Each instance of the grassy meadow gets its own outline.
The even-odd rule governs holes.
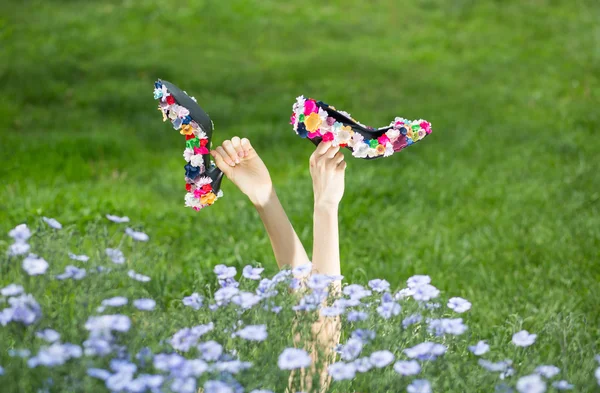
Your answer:
[[[8,1],[0,6],[0,232],[5,234],[21,222],[46,231],[40,216],[56,217],[69,231],[58,240],[75,252],[98,255],[95,233],[119,245],[118,232],[103,232],[107,213],[130,216],[133,227],[151,236],[143,252],[136,248],[136,270],[156,278],[146,292],[168,311],[176,300],[214,284],[212,268],[220,263],[240,268],[249,263],[263,265],[271,275],[278,269],[260,219],[246,198],[224,179],[224,197],[210,208],[197,213],[183,206],[183,137],[162,121],[151,92],[157,77],[171,81],[194,96],[215,122],[214,145],[235,135],[249,138],[269,168],[281,201],[309,253],[312,248],[312,191],[307,162],[314,145],[297,137],[288,123],[295,97],[302,94],[346,110],[365,125],[385,126],[396,116],[428,119],[434,131],[425,141],[389,158],[370,161],[348,157],[346,189],[340,212],[342,271],[346,281],[364,284],[371,278],[383,278],[399,289],[412,274],[427,274],[446,295],[464,297],[473,303],[468,326],[473,339],[488,339],[491,345],[506,345],[513,333],[524,328],[539,335],[531,362],[558,365],[582,392],[596,390],[594,354],[600,353],[600,5],[597,1],[536,0],[494,1],[393,0],[308,2],[260,1]],[[79,295],[94,301],[108,296],[80,284],[67,289],[49,285],[38,296],[65,295],[51,303],[58,309],[74,310]],[[0,288],[14,282],[35,284],[13,259],[1,257]],[[62,254],[44,255],[42,248],[32,250],[47,259],[56,274],[71,262]],[[0,366],[12,360],[2,352],[19,345],[12,332],[0,339]],[[69,313],[54,312],[50,317],[56,327],[69,324]],[[0,254],[10,245],[11,238],[0,236]],[[71,329],[73,340],[83,337],[82,330]]]

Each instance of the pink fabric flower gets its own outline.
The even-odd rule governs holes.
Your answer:
[[[419,125],[421,128],[425,130],[426,134],[430,134],[432,132],[431,128],[431,124],[430,123],[426,121],[422,121]]]
[[[306,100],[304,106],[304,114],[307,116],[311,114],[312,113],[318,113],[318,108],[316,104],[316,101],[312,100]]]
[[[204,146],[200,146],[202,147],[194,147],[194,153],[196,154],[200,154],[204,155],[205,154],[209,154],[209,150]]]
[[[332,126],[333,126],[333,124],[337,121],[332,117],[327,117],[326,121],[327,125]]]
[[[378,139],[379,144],[383,145],[385,146],[387,142],[391,142],[390,141],[387,135],[383,134]]]
[[[308,137],[309,139],[313,139],[313,138],[322,136],[320,132],[320,129],[318,129],[314,132],[310,132],[308,133]]]
[[[296,115],[297,114],[293,113],[290,119],[290,124],[293,124],[291,125],[295,124],[296,119]]]
[[[401,150],[406,147],[408,143],[407,142],[406,136],[402,135],[400,135],[396,141],[392,144],[394,152],[400,151]]]
[[[208,192],[201,188],[196,188],[198,189],[195,189],[193,193],[194,193],[194,197],[199,199],[201,196],[207,194],[207,193]]]
[[[394,125],[394,129],[395,127],[396,129],[401,128],[404,124],[405,123],[401,121],[397,121]]]
[[[326,142],[328,141],[332,141],[334,140],[334,136],[332,132],[328,132],[324,134],[322,140]]]

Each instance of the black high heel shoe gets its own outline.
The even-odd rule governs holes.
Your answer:
[[[195,99],[191,97],[170,82],[159,79],[155,84],[154,98],[159,100],[159,109],[163,114],[163,121],[170,120],[174,128],[184,135],[186,140],[186,148],[184,152],[184,157],[187,163],[184,167],[187,193],[185,197],[185,205],[196,210],[212,205],[223,194],[220,189],[223,176],[222,171],[211,162],[209,151],[211,145],[213,129],[213,122],[197,103]]]
[[[352,118],[349,113],[337,110],[333,107],[323,102],[305,98],[301,95],[294,104],[291,120],[294,130],[300,137],[307,138],[316,145],[323,141],[332,141],[336,145],[349,149],[354,157],[366,159],[374,159],[389,156],[421,140],[432,132],[430,123],[422,119],[410,121],[397,116],[388,126],[375,129],[364,125]]]

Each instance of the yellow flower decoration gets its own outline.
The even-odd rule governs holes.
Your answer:
[[[169,118],[166,115],[165,110],[164,112],[160,106],[159,105],[158,110],[161,111],[163,118],[163,122],[164,122]]]
[[[415,140],[412,129],[410,128],[409,127],[406,135],[407,137],[412,139],[413,141]]]
[[[314,112],[309,115],[309,116],[305,118],[304,123],[307,130],[311,132],[315,132],[320,126],[322,122],[322,121],[318,113]]]
[[[381,155],[385,153],[385,146],[381,144],[380,144],[375,148],[379,156],[380,155]]]
[[[216,195],[212,192],[210,192],[206,194],[201,196],[200,201],[203,205],[204,204],[212,205],[216,199]]]
[[[193,127],[189,124],[183,124],[180,130],[180,133],[183,135],[192,135],[193,133]]]

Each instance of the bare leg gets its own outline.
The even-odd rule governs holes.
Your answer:
[[[268,170],[247,138],[234,137],[230,140],[227,140],[211,152],[216,164],[233,183],[247,196],[256,208],[268,234],[277,263],[280,268],[287,266],[294,267],[309,263],[307,254],[284,210],[278,198],[272,183]]]
[[[314,200],[313,257],[313,271],[322,274],[336,276],[340,275],[341,269],[339,246],[338,209],[344,190],[344,176],[346,165],[343,154],[339,151],[339,147],[332,147],[330,142],[322,142],[317,147],[310,160],[310,170],[313,181]],[[312,325],[312,332],[315,339],[311,353],[314,363],[321,360],[322,369],[319,376],[320,385],[318,389],[314,389],[309,385],[309,391],[326,392],[331,382],[326,368],[335,360],[334,348],[339,343],[341,330],[341,321],[339,317],[325,317],[320,315],[318,320]],[[341,281],[335,281],[332,285],[333,294],[337,295],[341,289]],[[312,376],[317,372],[313,367],[307,375],[307,384],[312,384]]]

